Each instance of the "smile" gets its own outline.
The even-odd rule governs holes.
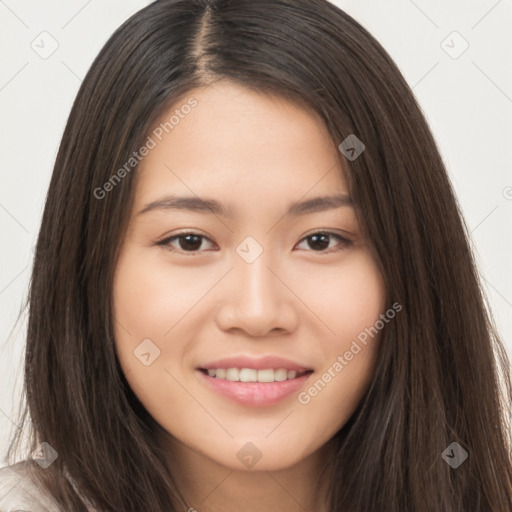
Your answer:
[[[280,382],[297,378],[311,371],[310,370],[299,372],[292,370],[288,370],[284,368],[272,369],[259,369],[259,370],[251,368],[219,368],[215,369],[201,369],[202,372],[207,372],[208,376],[233,382],[256,382],[263,383]]]
[[[218,369],[200,369],[196,370],[199,379],[208,389],[236,403],[250,407],[262,407],[275,405],[291,395],[299,392],[314,371],[308,370],[300,373],[294,370],[275,369],[266,369],[258,370],[247,368],[230,368],[226,369],[220,368]],[[255,374],[258,380],[242,380],[245,379],[254,379]]]

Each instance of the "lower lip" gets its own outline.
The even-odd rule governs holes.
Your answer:
[[[211,377],[199,370],[196,370],[209,387],[215,391],[229,398],[238,403],[248,406],[260,407],[274,405],[299,390],[312,373],[308,373],[300,377],[284,381],[267,383],[230,381]]]

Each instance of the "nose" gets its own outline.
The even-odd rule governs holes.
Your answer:
[[[296,329],[299,317],[297,297],[293,294],[293,283],[289,283],[285,272],[280,271],[276,264],[269,261],[264,251],[254,262],[248,263],[237,256],[234,262],[233,268],[222,288],[216,315],[216,321],[220,328],[226,331],[240,330],[253,337],[281,335],[285,332],[291,332]]]

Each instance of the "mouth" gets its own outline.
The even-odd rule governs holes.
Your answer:
[[[283,368],[268,368],[264,369],[244,368],[231,367],[229,368],[199,368],[199,371],[211,378],[233,382],[256,383],[265,383],[282,382],[300,378],[313,372],[313,370],[306,370],[300,371]]]
[[[286,399],[299,392],[303,389],[314,370],[294,370],[283,368],[264,368],[260,369],[241,367],[231,367],[229,368],[197,368],[196,373],[199,380],[206,388],[222,398],[246,407],[266,407],[282,403],[286,403]]]

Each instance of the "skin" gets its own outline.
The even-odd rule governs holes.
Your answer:
[[[271,354],[287,358],[314,370],[302,392],[318,380],[366,327],[373,326],[385,309],[384,280],[362,234],[352,205],[291,217],[284,216],[289,204],[319,196],[349,193],[337,149],[318,116],[284,99],[264,95],[223,80],[202,89],[192,90],[161,118],[165,120],[191,96],[199,102],[139,163],[133,208],[116,267],[113,294],[116,323],[116,348],[123,372],[138,398],[160,426],[159,443],[173,456],[168,467],[189,505],[200,511],[269,511],[328,510],[325,494],[327,478],[318,476],[330,459],[332,438],[350,417],[366,391],[375,367],[380,332],[307,404],[299,403],[297,392],[273,406],[255,408],[239,404],[209,389],[195,371],[203,363],[241,354],[258,357]],[[139,215],[146,205],[169,194],[214,198],[233,207],[235,215],[233,219],[185,210],[155,209]],[[254,238],[264,251],[249,265],[235,250],[248,235]],[[161,354],[147,367],[133,353],[143,339],[151,339]],[[243,465],[236,453],[249,441],[261,452],[261,458],[251,469]],[[192,251],[182,238],[161,246],[156,243],[188,230],[203,236]],[[344,245],[335,236],[327,237],[323,247],[306,237],[319,231],[335,233],[351,241]]]

